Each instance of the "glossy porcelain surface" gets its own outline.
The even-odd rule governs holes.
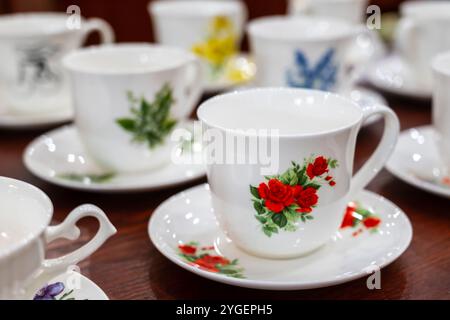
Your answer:
[[[355,23],[363,23],[366,15],[366,11],[368,3],[368,0],[288,0],[289,6],[288,8],[289,14],[296,15],[306,15],[327,17],[343,19]]]
[[[66,14],[48,13],[30,13],[22,14],[1,15],[0,20],[0,99],[1,109],[7,109],[11,112],[33,114],[37,116],[41,113],[53,111],[57,114],[67,109],[72,108],[72,104],[67,76],[60,64],[63,56],[80,47],[91,32],[99,32],[103,43],[110,43],[114,41],[114,34],[112,28],[103,20],[97,18],[87,19],[80,19],[78,27],[71,27],[70,20]],[[16,123],[20,121],[16,119]]]
[[[196,113],[205,126],[222,138],[209,143],[220,148],[223,141],[225,145],[233,139],[244,136],[247,142],[259,138],[257,154],[268,151],[263,151],[264,137],[247,135],[230,126],[238,121],[233,118],[233,108],[238,108],[243,113],[254,105],[258,106],[259,117],[238,122],[242,124],[253,120],[252,125],[237,127],[244,130],[252,127],[253,123],[262,123],[254,129],[264,128],[268,124],[278,127],[274,112],[283,115],[295,110],[295,114],[305,112],[305,117],[315,113],[314,124],[303,124],[303,129],[310,125],[313,130],[321,127],[321,131],[296,133],[292,131],[284,132],[282,127],[279,135],[269,135],[270,147],[278,142],[278,149],[273,149],[272,160],[278,159],[277,167],[268,167],[261,158],[241,163],[222,163],[213,159],[207,163],[207,176],[214,198],[213,205],[222,227],[237,246],[256,255],[273,258],[290,258],[310,252],[325,243],[338,228],[341,214],[352,195],[366,186],[383,166],[395,146],[399,130],[398,120],[393,112],[387,107],[376,105],[363,109],[349,99],[320,91],[297,89],[266,88],[241,91],[215,97],[203,103]],[[271,177],[276,176],[270,180],[284,181],[279,177],[289,170],[297,170],[298,179],[284,184],[294,186],[303,190],[314,187],[300,197],[312,196],[296,212],[310,213],[307,223],[297,220],[298,216],[293,213],[292,222],[287,224],[282,221],[278,224],[279,229],[271,225],[271,218],[266,222],[260,222],[255,216],[259,211],[269,209],[268,213],[278,217],[279,212],[270,208],[270,202],[261,200],[265,199],[263,190],[256,191],[249,187],[258,188]],[[360,171],[353,177],[352,172],[356,137],[363,122],[370,117],[380,115],[385,118],[385,138],[377,150]],[[323,162],[322,170],[316,174],[303,175],[306,169]],[[235,149],[223,149],[226,157],[235,158]],[[292,200],[287,204],[283,204],[281,210],[289,210]],[[244,159],[252,158],[246,148]],[[263,210],[254,202],[263,203]],[[216,118],[217,111],[225,113]],[[287,115],[283,121],[292,117]],[[287,217],[291,217],[291,213],[286,213]],[[260,198],[255,198],[258,191]]]
[[[80,140],[75,126],[66,126],[52,131],[34,140],[27,148],[24,153],[24,162],[27,168],[35,175],[51,183],[69,188],[97,192],[127,192],[160,189],[192,181],[205,175],[206,170],[202,160],[201,145],[197,142],[193,142],[184,150],[182,144],[176,158],[178,164],[170,162],[165,166],[156,170],[134,174],[108,172],[98,166],[87,153]],[[193,126],[192,122],[187,122],[186,127]],[[193,159],[195,163],[189,163]],[[196,164],[197,160],[201,164]]]
[[[385,167],[397,177],[410,184],[423,190],[445,197],[450,197],[450,180],[448,171],[440,154],[436,141],[436,130],[431,126],[424,126],[406,130],[401,133],[396,148]]]
[[[401,7],[401,18],[396,28],[395,41],[395,49],[401,56],[411,67],[414,72],[414,76],[422,81],[428,88],[433,84],[432,72],[430,66],[431,60],[438,54],[450,50],[450,41],[448,37],[450,30],[450,3],[443,1],[409,1],[403,3]]]
[[[74,271],[67,271],[51,279],[46,283],[41,283],[39,291],[35,292],[27,292],[22,299],[26,300],[101,300],[109,300],[108,296],[103,291],[100,287],[87,277]]]
[[[433,59],[432,66],[434,79],[433,92],[432,119],[434,127],[436,131],[436,141],[439,151],[439,155],[443,160],[447,168],[450,168],[450,102],[450,51],[439,55]]]
[[[369,67],[365,75],[368,81],[376,87],[384,91],[395,94],[414,98],[425,99],[429,99],[432,94],[430,84],[423,83],[420,77],[417,77],[408,63],[398,55],[394,54],[378,61],[373,66]]]
[[[156,248],[165,256],[179,266],[200,276],[219,282],[242,287],[272,290],[295,290],[325,287],[346,282],[369,275],[374,266],[384,267],[396,260],[407,248],[412,238],[412,230],[410,222],[404,212],[387,199],[367,191],[362,192],[354,198],[381,218],[381,224],[376,232],[363,231],[356,236],[352,230],[342,229],[334,233],[326,244],[307,256],[288,260],[274,260],[255,257],[239,249],[221,230],[215,217],[209,186],[205,184],[184,191],[170,198],[160,205],[151,217],[149,224],[149,235]],[[193,252],[180,252],[181,245],[196,246],[208,252],[209,259],[223,265],[227,265],[226,269],[207,268],[207,261],[191,263],[185,259]]]
[[[29,211],[30,215],[41,215],[42,224],[36,226],[34,231],[25,236],[15,245],[7,246],[5,251],[0,252],[0,299],[14,299],[23,295],[26,290],[36,291],[38,286],[75,264],[91,255],[111,236],[117,232],[115,228],[101,209],[93,205],[85,204],[74,209],[61,224],[54,226],[49,226],[53,212],[53,205],[47,196],[40,190],[24,182],[8,178],[0,177],[0,195],[13,192],[21,197],[20,201],[31,200],[36,201],[45,210],[39,213],[37,207],[35,212]],[[100,226],[95,236],[80,248],[60,257],[51,259],[45,259],[45,249],[48,243],[60,238],[75,240],[79,238],[81,232],[75,224],[85,217],[93,217],[98,221]],[[20,215],[15,215],[9,219],[18,219]],[[2,212],[2,216],[9,212]]]
[[[71,121],[74,116],[73,108],[69,105],[63,105],[60,109],[56,110],[44,111],[37,113],[32,114],[28,113],[19,113],[15,112],[10,109],[6,108],[0,108],[0,128],[23,129],[30,129],[41,128],[58,124]]]

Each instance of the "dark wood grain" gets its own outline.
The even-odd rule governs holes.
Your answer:
[[[101,249],[80,265],[83,273],[102,287],[111,299],[279,299],[450,299],[450,251],[449,247],[450,201],[419,190],[400,181],[384,170],[373,180],[368,189],[385,196],[405,211],[413,224],[414,236],[410,247],[400,258],[382,271],[382,290],[368,290],[364,279],[332,287],[305,291],[281,292],[262,291],[233,287],[204,279],[178,267],[163,257],[150,242],[147,233],[147,224],[152,212],[163,200],[184,189],[206,180],[201,180],[192,184],[157,192],[121,195],[102,195],[73,191],[51,185],[32,176],[22,164],[22,153],[28,142],[45,131],[0,131],[0,175],[21,179],[37,186],[46,192],[54,202],[55,208],[54,223],[60,221],[76,206],[83,203],[93,203],[104,209],[118,230],[118,234],[109,240]],[[430,102],[406,100],[388,96],[390,104],[399,116],[403,129],[430,123]],[[355,168],[359,168],[370,155],[381,136],[383,124],[377,123],[362,130],[358,138]],[[81,222],[82,238],[74,244],[66,241],[52,244],[50,254],[56,256],[75,248],[91,237],[95,232],[97,227],[95,222],[89,220]]]

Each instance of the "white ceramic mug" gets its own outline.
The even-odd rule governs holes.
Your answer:
[[[156,41],[161,44],[180,47],[193,52],[202,59],[205,81],[210,81],[220,77],[229,59],[239,52],[239,47],[243,34],[243,29],[247,16],[247,11],[243,2],[235,0],[225,1],[191,0],[175,0],[173,1],[153,1],[149,3],[148,9],[151,16],[155,32]]]
[[[0,299],[22,299],[28,294],[37,292],[47,281],[71,267],[92,254],[110,237],[117,232],[102,210],[95,206],[86,204],[75,208],[61,224],[54,226],[49,226],[53,213],[53,206],[47,195],[37,188],[27,183],[10,178],[0,177]],[[87,243],[73,252],[54,259],[45,259],[45,249],[48,243],[60,238],[76,240],[81,232],[75,224],[84,217],[93,217],[98,220],[100,226],[95,236]]]
[[[433,125],[436,131],[436,138],[439,150],[447,170],[450,170],[450,51],[439,55],[433,59],[432,66],[434,76],[433,87],[433,100],[432,115]]]
[[[436,54],[450,50],[450,39],[447,34],[450,34],[450,2],[442,1],[408,1],[401,4],[400,11],[401,15],[401,19],[396,30],[395,39],[395,45],[396,49],[412,70],[418,83],[431,89],[432,77],[432,71],[430,67],[430,62]]]
[[[345,92],[353,86],[362,70],[362,65],[351,67],[350,54],[355,38],[361,34],[371,34],[367,28],[355,26],[343,20],[324,18],[300,16],[295,17],[274,16],[260,18],[250,22],[247,29],[250,39],[251,48],[257,67],[255,82],[257,86],[271,87],[276,86],[284,86],[315,89],[337,92]]]
[[[355,197],[373,178],[381,169],[395,146],[399,131],[399,122],[393,111],[384,106],[375,106],[363,110],[353,101],[332,93],[314,90],[281,88],[261,88],[231,93],[214,97],[203,103],[199,108],[197,114],[204,126],[205,149],[208,155],[207,173],[212,195],[214,211],[222,228],[236,245],[254,255],[270,258],[289,258],[308,253],[326,243],[339,228],[347,202]],[[380,145],[359,171],[352,177],[356,138],[363,121],[376,113],[385,118],[385,131]],[[240,161],[221,161],[226,158]],[[273,161],[268,166],[267,159]],[[222,159],[216,155],[223,155]]]
[[[368,0],[289,0],[289,5],[288,9],[290,14],[297,14],[318,16],[343,19],[349,22],[356,23],[362,23],[366,15],[366,11],[368,3]]]
[[[174,126],[189,116],[201,95],[202,87],[202,77],[200,63],[194,55],[181,49],[142,43],[92,47],[79,50],[65,57],[63,63],[70,73],[75,110],[75,123],[81,139],[88,151],[98,163],[108,170],[115,172],[135,172],[155,168],[169,162],[174,142],[169,139]]]
[[[103,20],[97,18],[87,19],[80,19],[80,26],[69,26],[69,16],[64,14],[50,13],[32,13],[28,14],[0,15],[0,99],[1,107],[11,109],[17,112],[37,113],[65,107],[70,108],[71,103],[69,88],[65,74],[61,66],[61,58],[69,52],[81,46],[90,33],[96,31],[100,33],[102,43],[110,43],[114,41],[114,34],[112,28]]]

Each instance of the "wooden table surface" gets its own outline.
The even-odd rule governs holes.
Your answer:
[[[156,192],[116,195],[102,195],[75,191],[51,185],[31,175],[22,164],[22,151],[32,139],[46,131],[0,131],[0,175],[23,180],[37,186],[49,195],[55,206],[54,223],[61,221],[74,207],[83,203],[93,203],[105,210],[112,222],[118,228],[118,233],[104,244],[95,254],[80,264],[82,273],[98,284],[111,299],[450,299],[450,200],[421,191],[397,179],[384,169],[367,188],[388,198],[405,211],[413,225],[413,241],[402,257],[381,271],[382,290],[367,290],[365,278],[340,285],[321,289],[284,292],[264,291],[234,287],[204,279],[180,268],[162,256],[151,243],[147,234],[147,225],[152,212],[162,201],[184,189],[206,181],[205,179],[179,187]],[[431,101],[416,101],[387,96],[390,105],[400,118],[402,130],[430,123]],[[381,136],[383,123],[376,123],[360,131],[354,169],[359,168],[370,155]],[[81,221],[82,237],[74,243],[63,240],[50,245],[50,256],[56,256],[74,249],[92,237],[98,227],[94,220]]]

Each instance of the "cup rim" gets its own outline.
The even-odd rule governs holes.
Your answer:
[[[236,135],[243,136],[258,136],[258,134],[247,133],[242,131],[242,129],[232,129],[209,122],[202,114],[204,109],[209,105],[227,97],[245,94],[257,94],[261,92],[286,93],[295,93],[302,95],[310,93],[323,96],[324,97],[332,97],[352,106],[356,110],[358,111],[359,115],[358,119],[343,126],[322,132],[310,133],[280,134],[276,137],[289,139],[292,138],[297,138],[318,137],[338,133],[353,127],[359,123],[361,123],[363,118],[363,114],[362,110],[358,104],[352,100],[338,94],[330,92],[318,90],[298,88],[278,87],[261,87],[259,88],[254,88],[245,90],[229,92],[215,96],[203,102],[197,109],[197,116],[199,120],[208,126]]]
[[[45,203],[47,214],[47,220],[37,230],[32,233],[27,237],[22,239],[16,243],[10,246],[4,250],[0,250],[0,261],[20,251],[25,247],[36,240],[46,229],[49,225],[53,216],[54,209],[53,204],[50,199],[43,191],[36,187],[26,182],[19,180],[2,176],[0,176],[0,184],[7,183],[21,187],[27,189],[36,194],[36,198],[38,198]]]
[[[265,16],[251,20],[246,27],[247,33],[252,37],[260,38],[266,40],[270,40],[280,42],[291,42],[295,41],[314,42],[328,41],[345,39],[353,36],[357,33],[357,28],[353,28],[351,24],[342,19],[323,17],[315,17],[304,15],[287,16],[279,15],[274,15],[270,16]],[[264,24],[271,23],[280,21],[283,22],[288,22],[303,21],[311,23],[325,22],[326,23],[335,23],[347,27],[348,30],[332,35],[328,33],[313,37],[306,37],[303,35],[287,36],[289,35],[269,35],[258,29]]]
[[[447,77],[450,77],[450,67],[444,68],[443,66],[443,62],[445,61],[450,62],[450,51],[449,51],[438,54],[434,57],[431,64],[433,70],[437,73],[443,75]]]
[[[77,49],[63,57],[62,64],[65,69],[69,71],[81,74],[91,75],[114,76],[125,76],[149,74],[155,74],[159,72],[163,72],[177,69],[191,61],[197,60],[197,58],[194,54],[180,48],[164,45],[142,42],[131,42],[129,43],[121,43],[102,45],[95,45]],[[141,70],[130,70],[126,71],[122,70],[90,70],[75,65],[74,59],[78,58],[79,56],[83,56],[95,54],[103,52],[114,51],[141,50],[150,50],[164,50],[178,53],[185,56],[185,60],[166,67],[151,69],[142,68]]]
[[[29,20],[33,18],[42,19],[60,19],[65,22],[69,16],[65,13],[53,12],[26,12],[24,13],[12,13],[0,15],[0,22],[8,20],[13,20],[20,19]],[[20,38],[18,39],[41,36],[44,37],[59,35],[67,34],[78,31],[80,30],[76,29],[68,29],[64,23],[64,28],[57,29],[53,30],[49,30],[42,32],[35,30],[28,32],[13,34],[0,34],[0,39],[11,39]],[[81,21],[82,23],[87,20],[81,16]]]
[[[243,3],[239,1],[219,1],[197,0],[176,0],[166,1],[158,0],[149,2],[147,8],[151,15],[160,15],[174,17],[193,17],[202,16],[207,17],[222,14],[229,14],[238,13],[243,7]],[[196,6],[201,7],[207,6],[213,9],[207,10],[187,11],[179,10],[180,6],[187,6],[192,7]]]
[[[445,7],[450,7],[450,3],[448,2],[436,0],[424,0],[420,1],[407,1],[400,4],[399,11],[402,16],[408,17],[414,15],[419,14],[418,18],[423,18],[423,8],[428,8],[439,9]],[[450,14],[439,10],[436,11],[438,16],[450,16]],[[428,16],[429,12],[425,11],[425,16]]]

